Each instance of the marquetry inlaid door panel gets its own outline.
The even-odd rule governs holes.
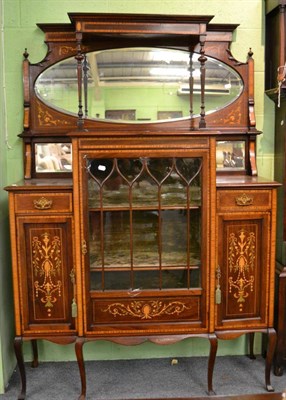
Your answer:
[[[223,215],[220,215],[218,219],[218,262],[216,272],[216,321],[217,329],[221,329],[232,328],[236,329],[266,326],[268,322],[267,318],[267,304],[269,293],[269,243],[270,213],[243,212]]]
[[[73,265],[72,217],[61,216],[53,217],[19,217],[17,221],[18,226],[19,266],[19,273],[21,297],[22,319],[22,328],[24,332],[57,330],[59,333],[70,330],[74,328],[74,315],[72,315],[72,308],[74,311],[75,302],[74,285],[75,279]]]

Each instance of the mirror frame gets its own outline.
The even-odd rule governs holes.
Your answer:
[[[146,121],[151,123],[197,117],[200,115],[201,97],[201,66],[199,60],[200,54],[178,49],[146,47],[129,47],[125,48],[97,51],[83,54],[82,68],[84,97],[83,106],[84,119],[99,120],[106,122],[121,122],[135,124]],[[74,56],[60,61],[43,71],[36,80],[34,89],[40,101],[52,108],[61,112],[77,116],[78,108],[78,94],[77,61]],[[242,81],[234,69],[217,60],[208,56],[204,66],[205,70],[204,85],[205,109],[205,115],[216,112],[226,107],[237,99],[243,90]],[[192,80],[192,94],[190,85]],[[193,111],[190,117],[191,107]],[[124,97],[124,108],[122,103]]]
[[[240,134],[247,135],[247,148],[254,150],[253,161],[246,161],[246,171],[249,165],[253,166],[251,172],[255,172],[255,138],[257,134],[254,110],[254,62],[250,50],[246,62],[239,62],[232,55],[230,49],[233,33],[238,24],[210,24],[212,16],[125,14],[85,13],[69,13],[70,23],[37,24],[44,34],[47,47],[47,53],[43,60],[34,64],[30,63],[27,49],[24,54],[23,69],[24,97],[24,131],[19,135],[24,140],[25,178],[43,178],[42,174],[36,173],[34,145],[39,142],[53,143],[70,141],[69,133],[78,130],[99,131],[101,136],[115,135],[120,131],[127,135],[144,134],[152,132],[157,135],[164,135],[176,132],[183,135],[200,134],[230,136]],[[201,96],[201,112],[198,117],[150,122],[144,121],[134,124],[82,118],[80,111],[78,116],[59,111],[43,103],[38,97],[34,88],[35,83],[40,74],[48,68],[66,58],[75,57],[80,65],[83,54],[88,52],[129,47],[149,47],[166,48],[201,53],[201,72],[208,56],[220,61],[231,68],[241,77],[243,89],[239,97],[225,107],[209,114],[204,113],[204,92]],[[79,111],[82,106],[83,88],[79,83]],[[50,174],[45,173],[44,177],[50,178]],[[69,173],[63,173],[65,178]]]

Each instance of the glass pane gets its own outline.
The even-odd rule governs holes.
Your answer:
[[[101,234],[101,216],[99,212],[94,212],[89,214],[89,249],[90,267],[91,269],[98,268],[102,266],[104,261],[102,253],[103,238]]]
[[[191,209],[190,211],[189,222],[189,238],[190,260],[190,265],[194,266],[200,264],[201,260],[201,227],[202,223],[201,219],[202,217],[200,208],[196,208],[198,209]]]
[[[200,270],[199,268],[195,268],[190,270],[190,288],[200,288],[201,286],[201,275]]]
[[[158,211],[145,211],[134,211],[132,215],[133,233],[132,231],[133,241],[133,263],[134,267],[140,267],[159,266],[159,239],[158,235],[159,225],[159,215]]]
[[[130,277],[130,272],[124,271],[108,271],[103,273],[99,272],[91,271],[91,279],[90,286],[91,290],[99,290],[103,289],[108,290],[129,290],[131,286]]]
[[[153,270],[143,271],[138,271],[138,270],[134,272],[134,290],[154,289],[155,290],[159,288],[160,286],[160,272],[159,270],[151,271]]]
[[[88,160],[88,178],[89,208],[129,207],[131,204],[133,208],[149,207],[168,206],[177,206],[200,205],[201,201],[201,176],[200,172],[202,167],[201,159],[197,158],[169,159],[140,158],[138,159],[129,159],[119,160],[115,159],[97,160]]]
[[[130,226],[129,211],[117,211],[115,212],[106,212],[102,213],[96,212],[90,214],[90,258],[91,268],[100,268],[103,264],[105,268],[117,266],[118,267],[130,267],[131,262],[130,255]]]
[[[162,258],[162,266],[183,265],[187,265],[187,236],[186,215],[186,211],[176,210],[166,210],[161,212],[161,216]]]
[[[90,275],[90,290],[100,290],[104,288],[106,290],[130,290],[133,285],[133,290],[156,289],[160,288],[160,273],[159,269],[154,271],[134,271],[134,281],[132,285],[130,272],[124,271],[108,271],[104,273],[92,271]],[[196,269],[190,270],[190,284],[188,285],[188,273],[186,269],[180,270],[164,270],[161,272],[162,278],[162,289],[173,289],[186,288],[189,286],[191,288],[201,288],[200,274],[200,270]]]
[[[180,270],[165,270],[159,271],[161,270],[153,271],[135,271],[134,276],[134,287],[139,290],[146,289],[156,289],[160,288],[167,289],[171,289],[188,288],[188,273],[186,269]]]
[[[89,233],[90,267],[93,275],[91,287],[98,290],[115,289],[154,288],[159,289],[200,287],[201,243],[201,184],[202,162],[201,158],[158,158],[118,159],[109,159],[87,160],[89,208]],[[119,281],[117,287],[113,285],[116,280],[117,272]]]
[[[187,187],[181,177],[174,171],[171,176],[167,176],[169,177],[164,181],[164,185],[162,185],[161,192],[161,196],[162,206],[174,205],[175,206],[187,206]]]
[[[162,273],[162,288],[168,289],[175,288],[187,288],[188,286],[188,272],[185,268],[181,270],[163,270]]]

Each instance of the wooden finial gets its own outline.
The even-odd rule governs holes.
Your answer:
[[[29,56],[29,53],[27,52],[27,48],[25,48],[25,52],[23,54],[24,58],[27,60]]]
[[[248,57],[248,58],[252,58],[253,55],[252,48],[249,48]]]

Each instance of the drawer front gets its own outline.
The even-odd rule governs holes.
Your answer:
[[[249,211],[247,210],[256,211],[269,210],[271,207],[271,190],[217,190],[217,206],[219,211]]]
[[[24,193],[26,194],[17,194],[15,197],[15,209],[16,213],[29,213],[33,212],[38,213],[48,213],[56,211],[67,212],[69,213],[72,212],[72,197],[71,193],[36,193],[30,194]]]
[[[169,297],[159,299],[151,298],[126,299],[122,298],[118,300],[97,300],[93,299],[92,304],[92,323],[96,325],[100,324],[129,323],[135,324],[139,323],[148,324],[167,322],[169,323],[176,322],[195,322],[201,320],[201,296],[190,296],[189,298]]]

